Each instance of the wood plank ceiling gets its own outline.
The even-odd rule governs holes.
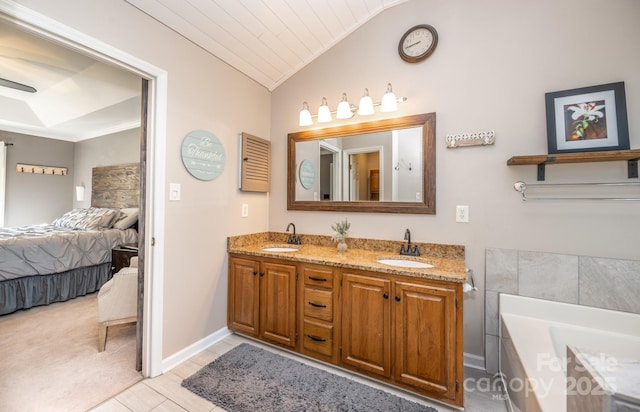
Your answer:
[[[269,89],[273,90],[284,81],[373,17],[386,9],[406,1],[402,0],[125,0]]]

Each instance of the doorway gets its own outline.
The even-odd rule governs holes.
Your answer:
[[[161,259],[156,258],[163,255],[163,244],[154,240],[163,236],[164,228],[156,222],[162,221],[164,212],[160,193],[165,181],[164,157],[155,155],[164,152],[166,135],[164,122],[167,96],[167,73],[163,70],[63,25],[33,11],[26,13],[4,5],[0,2],[0,17],[0,21],[21,27],[25,32],[38,35],[77,52],[108,63],[138,76],[142,79],[143,101],[141,109],[142,118],[140,143],[141,175],[141,194],[139,216],[139,278],[142,285],[139,294],[139,324],[137,333],[138,355],[137,365],[145,377],[158,376],[161,372],[161,343],[162,337],[161,318],[152,316],[155,312],[159,313],[160,301],[162,294],[162,272]]]
[[[384,171],[382,167],[383,161],[383,147],[380,146],[343,150],[343,169],[349,172],[343,175],[343,195],[345,200],[356,201],[378,201],[384,199]]]

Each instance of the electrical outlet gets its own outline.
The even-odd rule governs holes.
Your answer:
[[[456,208],[456,222],[464,223],[468,223],[469,221],[469,206],[467,205],[457,205]]]
[[[241,213],[241,217],[245,218],[249,216],[249,205],[245,203],[242,204]]]

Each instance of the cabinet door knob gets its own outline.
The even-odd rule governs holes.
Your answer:
[[[257,271],[253,271],[253,276],[255,276],[259,273]]]
[[[395,300],[399,302],[401,299],[401,297],[397,295],[395,296]]]
[[[260,277],[264,277],[265,273],[264,272],[260,272]]]
[[[383,296],[384,299],[388,299],[389,298],[389,294],[388,293],[384,293]]]

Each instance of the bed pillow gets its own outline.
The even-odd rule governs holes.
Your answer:
[[[103,208],[98,208],[92,207],[87,210],[87,214],[80,220],[76,224],[74,228],[82,230],[95,230],[108,229],[112,227],[114,222],[120,215],[119,209]]]
[[[132,226],[133,224],[137,222],[138,218],[139,210],[138,208],[121,208],[120,211],[120,217],[113,225],[113,229],[119,229],[123,230],[128,228]]]
[[[64,214],[59,218],[54,220],[51,224],[57,227],[61,227],[74,229],[77,224],[82,221],[87,214],[88,209],[84,208],[76,208]]]

